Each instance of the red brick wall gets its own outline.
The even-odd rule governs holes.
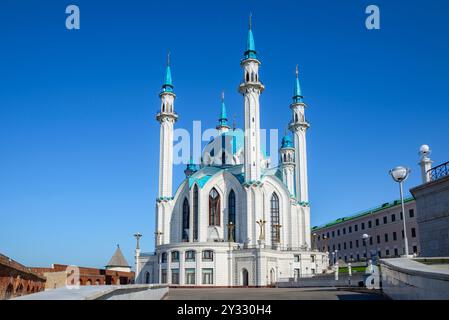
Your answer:
[[[11,298],[36,292],[43,291],[45,287],[45,277],[39,275],[33,272],[32,270],[9,258],[1,254],[0,255],[0,300]]]

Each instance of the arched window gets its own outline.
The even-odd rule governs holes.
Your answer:
[[[271,204],[270,208],[271,214],[271,234],[272,244],[274,245],[280,242],[280,236],[279,229],[280,231],[279,225],[280,221],[279,214],[279,199],[275,192],[274,194],[273,192],[271,199]]]
[[[218,193],[214,187],[210,192],[209,197],[209,226],[219,226],[220,224],[220,197]]]
[[[246,72],[246,82],[249,82],[249,74],[250,73]]]
[[[183,203],[182,216],[182,240],[188,242],[189,240],[189,225],[190,219],[189,204],[187,198],[185,198]]]
[[[298,122],[298,116],[295,112],[295,122]]]
[[[198,240],[198,188],[196,184],[195,184],[194,188],[193,197],[193,239],[194,241]]]
[[[236,239],[235,237],[236,231],[235,232],[236,219],[236,204],[235,193],[232,189],[231,191],[228,198],[228,223],[233,223],[234,227],[232,231],[232,238],[235,242]]]

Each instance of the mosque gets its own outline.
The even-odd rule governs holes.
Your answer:
[[[282,279],[303,277],[321,273],[328,267],[327,253],[319,252],[311,245],[310,226],[310,210],[308,192],[306,133],[309,127],[305,114],[306,105],[301,92],[297,68],[292,101],[290,105],[291,118],[288,126],[293,138],[286,134],[282,139],[279,154],[279,166],[272,167],[261,146],[260,129],[260,105],[259,98],[265,88],[259,77],[260,60],[257,53],[250,21],[244,56],[240,63],[243,74],[238,90],[243,95],[244,119],[244,130],[230,128],[223,97],[216,136],[204,149],[199,164],[189,163],[185,171],[185,178],[174,194],[172,185],[173,165],[173,130],[178,117],[174,104],[176,96],[172,80],[170,65],[167,63],[165,80],[160,93],[160,110],[155,118],[160,124],[160,149],[158,194],[156,205],[155,251],[151,253],[140,253],[139,240],[136,250],[136,283],[159,283],[186,286],[269,286]]]

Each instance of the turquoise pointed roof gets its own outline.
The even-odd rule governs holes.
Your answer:
[[[257,59],[257,53],[256,51],[254,37],[252,31],[252,15],[250,15],[249,20],[249,25],[247,41],[247,45],[246,50],[244,53],[245,60],[246,59]]]
[[[171,73],[170,64],[170,53],[168,53],[167,58],[167,63],[165,75],[165,79],[164,83],[162,87],[162,91],[165,92],[173,92],[174,87],[173,85]]]
[[[227,120],[228,120],[227,118],[226,107],[224,101],[224,92],[222,92],[221,105],[221,114],[219,120],[219,126],[224,126],[228,127]]]
[[[303,102],[303,98],[299,81],[299,77],[298,64],[296,67],[296,75],[294,91],[293,102],[295,103],[299,103]]]
[[[290,136],[289,135],[285,135],[282,139],[281,146],[281,148],[294,148],[293,142]]]

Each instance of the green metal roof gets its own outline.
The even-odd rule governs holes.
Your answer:
[[[401,204],[400,200],[393,200],[395,201],[383,203],[382,205],[366,210],[363,211],[350,216],[339,218],[333,221],[323,225],[319,226],[315,226],[311,229],[313,230],[318,230],[326,228],[345,222],[359,218],[367,215],[376,213],[380,211],[388,209],[396,206],[401,205]],[[406,203],[414,200],[413,196],[408,198],[404,199],[404,203]]]

